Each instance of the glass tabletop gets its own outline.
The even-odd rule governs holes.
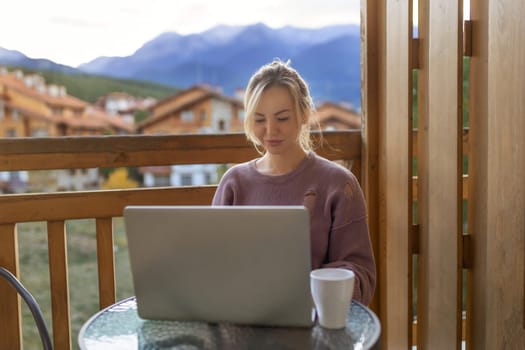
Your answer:
[[[267,327],[247,326],[224,323],[216,323],[149,320],[142,319],[138,316],[135,297],[129,297],[97,313],[84,324],[79,334],[78,341],[81,349],[182,349],[186,350],[201,349],[256,349],[371,349],[378,341],[381,329],[377,316],[369,309],[360,303],[353,301],[349,310],[349,320],[345,328],[340,330],[331,330],[325,329],[316,324],[312,327]]]

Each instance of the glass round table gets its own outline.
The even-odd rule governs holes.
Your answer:
[[[185,322],[141,319],[138,315],[135,297],[129,297],[102,310],[89,319],[81,328],[78,338],[79,348],[84,350],[99,349],[179,349],[183,350],[204,349],[316,349],[367,349],[378,348],[381,328],[378,318],[369,308],[353,300],[349,312],[349,319],[345,328],[338,330],[324,329],[316,323],[313,327],[264,327],[237,325],[226,323]]]

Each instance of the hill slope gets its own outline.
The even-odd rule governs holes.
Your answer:
[[[76,97],[87,102],[94,103],[99,97],[115,91],[124,92],[137,97],[152,97],[157,99],[161,99],[179,91],[180,89],[155,83],[143,81],[109,77],[83,73],[71,73],[48,70],[30,69],[18,66],[7,66],[9,70],[20,69],[26,74],[32,73],[36,73],[44,77],[47,84],[55,84],[65,86],[69,95]]]

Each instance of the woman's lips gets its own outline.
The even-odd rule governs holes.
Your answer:
[[[282,140],[267,140],[265,141],[266,145],[274,147],[279,146],[282,142]]]

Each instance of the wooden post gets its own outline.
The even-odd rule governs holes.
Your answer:
[[[525,342],[525,183],[524,177],[525,171],[525,94],[525,43],[523,39],[525,24],[517,14],[525,13],[525,2],[518,0],[479,0],[471,2],[472,35],[473,39],[470,72],[470,140],[469,177],[469,227],[474,247],[472,277],[472,327],[471,331],[472,349],[480,350],[499,349],[523,349]]]
[[[21,305],[19,296],[14,288],[3,279],[0,279],[0,348],[4,349],[22,349]],[[8,270],[18,278],[19,273],[18,262],[18,253],[17,232],[15,224],[2,224],[0,227],[0,265]]]
[[[115,276],[113,231],[112,224],[112,218],[97,218],[96,221],[97,249],[98,272],[99,286],[99,302],[100,310],[115,303],[116,295]]]
[[[418,0],[418,30],[420,50],[418,80],[418,213],[419,235],[417,321],[418,328],[417,341],[418,349],[461,349],[461,297],[462,265],[461,251],[462,189],[462,66],[463,62],[462,37],[462,1],[442,1]]]
[[[385,349],[408,349],[411,344],[412,301],[411,282],[411,250],[410,234],[412,219],[412,198],[411,191],[412,151],[411,147],[412,121],[412,96],[411,43],[412,30],[411,13],[411,2],[369,1],[361,1],[362,11],[361,17],[364,35],[362,39],[362,107],[364,120],[363,141],[363,181],[369,212],[369,223],[375,250],[378,273],[378,284],[374,306],[378,312],[382,325],[381,345]]]
[[[55,349],[65,349],[67,350],[71,348],[69,289],[68,276],[67,253],[67,244],[65,226],[64,221],[48,221],[48,244],[52,308],[53,330],[53,341]]]
[[[386,322],[382,309],[381,300],[382,287],[385,283],[382,279],[379,240],[379,213],[378,152],[378,141],[379,129],[378,125],[379,81],[378,61],[379,49],[379,35],[381,19],[379,12],[381,8],[379,1],[361,0],[361,78],[362,84],[361,88],[362,128],[362,151],[361,162],[362,172],[361,183],[367,204],[369,230],[376,260],[378,276],[375,293],[370,306],[379,316],[385,330]]]

